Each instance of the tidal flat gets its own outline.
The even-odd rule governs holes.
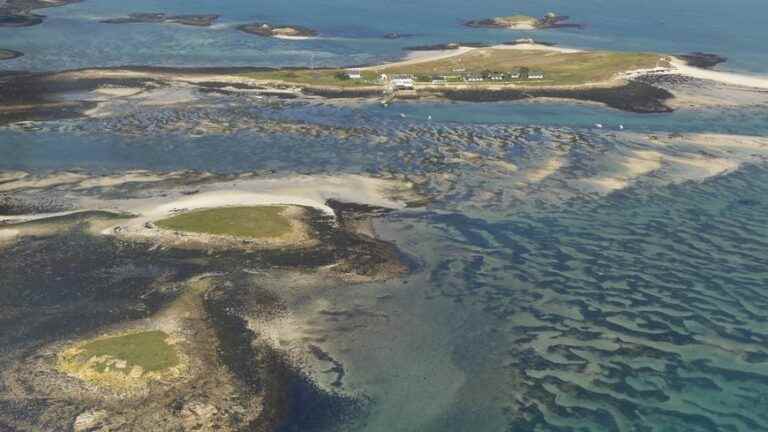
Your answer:
[[[581,1],[463,2],[269,2],[201,0],[197,2],[0,0],[0,52],[24,52],[0,62],[0,373],[0,431],[129,432],[133,431],[382,432],[757,432],[767,430],[768,367],[766,297],[768,146],[768,101],[762,4],[736,6],[712,0],[670,2]]]

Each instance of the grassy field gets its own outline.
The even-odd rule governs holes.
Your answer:
[[[344,69],[325,69],[319,70],[303,69],[301,70],[285,70],[250,72],[243,75],[249,78],[263,80],[271,80],[289,83],[322,86],[330,86],[350,88],[381,85],[377,80],[379,75],[374,72],[362,72],[363,79],[339,79],[338,74],[344,72]]]
[[[122,370],[127,373],[135,366],[139,366],[146,372],[160,371],[177,365],[179,360],[175,349],[166,342],[168,335],[161,331],[149,331],[145,332],[124,335],[95,340],[80,347],[82,351],[77,357],[79,361],[85,362],[94,357],[108,356],[113,359],[125,361],[128,365]],[[98,363],[96,368],[105,369],[106,363]]]
[[[382,85],[376,80],[379,73],[423,75],[456,75],[455,70],[463,70],[468,73],[485,71],[510,72],[522,67],[544,72],[545,80],[516,80],[511,83],[528,86],[571,85],[608,81],[618,73],[639,69],[652,68],[657,66],[662,58],[660,54],[646,53],[595,51],[591,52],[564,53],[539,50],[525,50],[490,48],[480,48],[460,55],[432,61],[379,67],[377,70],[363,71],[363,80],[340,80],[336,74],[344,70],[290,70],[254,72],[245,75],[250,78],[270,80],[299,85],[331,86],[345,88]],[[492,83],[480,82],[471,85],[487,85]]]
[[[165,219],[157,222],[157,226],[171,230],[220,235],[229,235],[239,237],[258,238],[274,238],[282,236],[292,231],[291,221],[281,213],[287,208],[283,206],[256,206],[252,207],[227,207],[192,211]]]
[[[499,23],[510,25],[528,24],[535,25],[539,23],[539,20],[540,19],[525,15],[513,15],[509,16],[496,17],[493,20]]]
[[[545,80],[520,80],[521,85],[575,85],[609,80],[618,73],[638,69],[655,67],[661,58],[659,54],[640,53],[606,52],[599,51],[591,52],[564,53],[535,50],[521,50],[484,48],[471,51],[461,55],[434,61],[385,68],[381,71],[388,74],[399,73],[433,75],[450,74],[457,69],[462,69],[468,72],[481,72],[487,70],[505,72],[522,67],[545,72]]]

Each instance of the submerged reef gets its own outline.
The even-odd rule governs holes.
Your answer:
[[[149,23],[172,23],[190,26],[203,27],[210,27],[219,17],[219,15],[167,15],[163,13],[133,13],[127,17],[107,19],[101,21],[102,23],[113,24]]]

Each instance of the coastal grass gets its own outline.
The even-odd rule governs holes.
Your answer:
[[[519,14],[514,15],[497,17],[492,20],[502,24],[513,25],[528,24],[535,25],[539,23],[539,19],[530,16]]]
[[[381,85],[378,81],[378,74],[374,72],[362,72],[362,79],[341,79],[339,74],[344,73],[345,69],[281,69],[283,70],[249,72],[244,74],[245,77],[258,80],[273,81],[303,85],[328,86],[350,88]]]
[[[545,80],[521,80],[513,83],[529,86],[564,85],[576,85],[607,81],[613,78],[616,74],[633,70],[656,67],[663,57],[653,53],[611,52],[601,51],[564,53],[539,50],[525,50],[494,48],[482,48],[452,57],[437,60],[405,65],[395,65],[381,69],[381,72],[389,74],[403,74],[428,75],[455,74],[454,70],[462,70],[468,73],[473,72],[493,71],[506,72],[523,67],[544,72]]]
[[[146,372],[158,372],[176,366],[179,362],[179,358],[174,348],[167,343],[168,335],[161,331],[149,331],[98,339],[81,346],[77,359],[83,363],[93,358],[106,356],[112,359],[126,361],[126,367],[122,369],[127,373],[135,366],[139,366]],[[98,372],[104,372],[107,366],[105,362],[98,362],[96,366]]]
[[[282,213],[286,210],[286,206],[251,206],[249,207],[226,207],[193,211],[158,221],[156,225],[165,229],[205,234],[222,235],[260,239],[281,237],[292,232],[291,220]]]
[[[528,87],[555,86],[576,86],[591,83],[600,83],[610,81],[618,74],[632,70],[654,68],[661,64],[663,56],[654,53],[597,51],[573,52],[561,52],[532,49],[528,50],[496,48],[478,48],[462,54],[446,58],[401,64],[384,65],[375,69],[362,71],[363,79],[355,80],[338,78],[343,69],[325,69],[321,70],[299,69],[251,72],[244,74],[250,78],[274,81],[286,84],[324,86],[343,88],[351,88],[383,85],[376,80],[380,73],[393,74],[407,74],[419,76],[456,75],[458,70],[464,73],[479,73],[487,71],[502,72],[513,72],[521,67],[544,72],[545,79],[538,80],[519,79],[506,83]],[[469,84],[475,86],[499,85],[499,83],[480,82]]]

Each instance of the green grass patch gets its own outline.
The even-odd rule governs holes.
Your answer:
[[[273,238],[282,236],[291,232],[292,228],[291,221],[281,214],[286,208],[285,206],[255,206],[251,207],[227,207],[192,211],[155,222],[157,226],[165,229],[198,233],[254,238]]]
[[[592,52],[563,53],[538,50],[519,50],[486,48],[474,50],[464,54],[443,59],[414,64],[383,68],[382,72],[390,74],[439,75],[455,75],[454,70],[462,70],[466,73],[490,71],[499,72],[509,72],[522,68],[544,72],[546,78],[540,81],[523,79],[517,80],[518,84],[529,86],[554,85],[577,85],[592,82],[599,82],[609,80],[618,73],[639,69],[652,68],[657,66],[661,59],[661,55],[649,53],[617,52],[596,51]]]
[[[497,17],[493,19],[494,21],[506,24],[536,24],[540,21],[538,19],[530,16],[518,14],[516,15]]]
[[[137,333],[99,339],[88,343],[79,348],[83,351],[78,356],[78,360],[85,361],[93,357],[109,356],[117,360],[122,360],[127,363],[126,374],[134,366],[139,366],[147,372],[161,371],[175,366],[180,362],[175,349],[165,341],[169,336],[161,331],[149,331],[147,332]],[[103,369],[102,365],[98,366]]]
[[[309,69],[295,70],[283,70],[252,72],[243,75],[249,78],[278,81],[286,84],[327,86],[343,88],[350,88],[383,85],[377,80],[380,73],[393,74],[408,74],[416,76],[451,76],[459,73],[510,72],[523,68],[544,73],[546,79],[540,80],[518,79],[512,83],[528,86],[577,85],[593,82],[603,82],[609,80],[618,73],[639,69],[653,68],[659,65],[662,59],[661,55],[652,53],[596,51],[569,53],[539,50],[522,50],[491,48],[481,48],[459,55],[437,60],[403,65],[383,66],[374,70],[367,70],[362,73],[363,79],[354,80],[341,78],[342,69],[313,70]],[[496,85],[500,83],[484,81],[473,85]],[[515,17],[503,17],[509,19]]]
[[[289,70],[284,70],[265,71],[249,72],[242,75],[248,78],[262,80],[278,81],[288,83],[307,85],[341,87],[350,88],[372,86],[378,86],[382,85],[378,81],[378,73],[366,71],[362,72],[362,79],[349,79],[342,76],[345,71],[344,69],[324,69],[320,70],[306,69],[297,70],[293,69]]]

